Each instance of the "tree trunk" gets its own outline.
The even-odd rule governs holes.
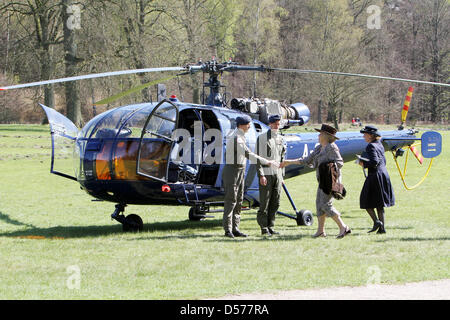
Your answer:
[[[322,100],[319,100],[318,105],[318,109],[317,120],[319,124],[322,123]]]
[[[5,62],[5,66],[4,70],[5,76],[8,71],[8,66],[9,60],[8,62],[9,56],[10,37],[10,14],[8,11],[7,21],[7,25],[6,44],[6,49]]]
[[[73,0],[62,0],[62,16],[64,36],[65,68],[65,76],[69,77],[77,75],[77,66],[78,62],[77,53],[76,34],[77,24],[71,23],[69,19],[72,18],[69,10],[67,10],[75,5]],[[77,81],[65,82],[65,90],[66,102],[67,116],[76,126],[81,127],[82,123],[81,107],[80,102],[78,85]]]
[[[253,64],[256,65],[258,61],[258,36],[257,37],[256,35],[255,39],[253,50]],[[258,2],[258,5],[256,14],[255,18],[256,18],[255,32],[256,34],[257,36],[259,34],[259,28],[260,12],[261,2]],[[257,85],[257,74],[255,71],[253,75],[253,80],[252,95],[253,97],[257,97],[257,89],[256,91]]]
[[[42,51],[40,62],[41,64],[41,75],[42,79],[47,80],[51,79],[53,77],[54,69],[54,64],[52,50],[50,43],[51,36],[49,32],[50,26],[49,18],[47,14],[45,6],[37,8],[39,9],[38,19],[37,17],[36,21],[39,21],[41,33],[37,35],[39,40],[39,44]],[[54,108],[55,106],[55,101],[54,90],[53,85],[44,85],[44,102],[47,107]],[[48,122],[47,118],[45,117],[42,122],[42,124],[47,124]],[[36,28],[38,32],[40,28]]]
[[[46,80],[51,79],[53,72],[53,60],[51,55],[49,51],[51,48],[47,47],[42,56],[41,66],[41,70],[42,78]],[[55,104],[54,89],[52,84],[44,86],[44,105],[50,108],[54,108]],[[48,124],[48,120],[47,117],[43,117],[42,124]]]
[[[330,106],[331,105],[329,105],[327,113],[326,122],[330,122],[333,121],[333,117],[332,112]]]
[[[334,127],[338,130],[339,129],[338,122],[338,117],[337,106],[335,102],[331,102],[333,103],[329,103],[329,109],[328,114],[330,118],[329,122],[333,122]]]

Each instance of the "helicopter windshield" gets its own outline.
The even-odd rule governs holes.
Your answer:
[[[127,136],[130,134],[126,129],[125,132],[122,128],[123,123],[127,120],[130,115],[134,113],[138,108],[134,105],[131,106],[123,107],[115,109],[111,112],[109,112],[96,123],[89,134],[89,138],[104,138],[102,139],[115,138],[117,134],[119,137],[123,136]]]
[[[148,179],[167,180],[168,160],[172,144],[172,134],[176,127],[178,118],[178,111],[177,106],[165,101],[158,104],[149,103],[116,108],[96,117],[89,122],[78,136],[78,155],[88,161],[80,161],[79,180],[95,178],[101,180],[129,179],[134,180]]]

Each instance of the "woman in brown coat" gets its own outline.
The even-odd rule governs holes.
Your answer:
[[[343,165],[343,161],[338,148],[335,142],[338,138],[335,135],[337,131],[336,129],[323,123],[321,129],[314,129],[319,132],[319,144],[308,157],[292,160],[285,160],[282,165],[283,166],[294,164],[304,164],[316,168],[316,177],[319,182],[319,167],[322,163],[335,162],[339,172]],[[318,186],[316,197],[316,208],[318,219],[318,230],[312,237],[326,237],[325,229],[324,228],[326,217],[331,217],[336,223],[339,226],[340,232],[337,238],[342,238],[351,232],[351,230],[342,220],[340,212],[334,208],[332,201],[333,197],[331,194],[327,194]]]

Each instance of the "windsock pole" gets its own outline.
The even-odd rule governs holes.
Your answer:
[[[411,100],[414,89],[413,87],[409,87],[405,100],[404,105],[402,110],[401,121],[401,127],[405,123]]]
[[[423,164],[424,159],[420,151],[414,146],[410,146],[410,149],[413,154],[420,164]]]

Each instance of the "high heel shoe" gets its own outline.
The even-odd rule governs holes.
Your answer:
[[[346,235],[351,233],[351,229],[347,226],[344,232],[340,234],[335,238],[340,239],[346,236]]]
[[[326,233],[324,232],[322,232],[318,234],[317,233],[312,236],[313,238],[326,237],[327,237]]]
[[[377,220],[374,224],[372,229],[367,232],[370,233],[375,231],[379,229],[379,228],[383,228],[383,223],[379,220]]]
[[[382,226],[382,228],[381,226],[377,232],[377,234],[385,234],[386,232],[384,226]]]

